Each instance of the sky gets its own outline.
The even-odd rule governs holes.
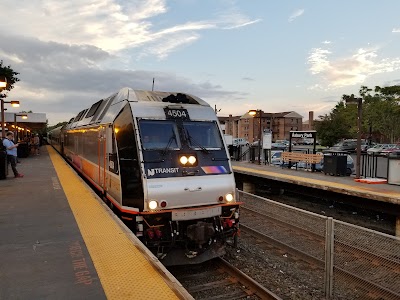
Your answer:
[[[251,109],[261,109],[266,112],[296,111],[307,121],[309,110],[317,116],[329,113],[340,100],[343,94],[357,94],[361,86],[375,87],[400,84],[400,0],[375,1],[371,0],[301,1],[239,0],[36,0],[0,0],[2,20],[0,28],[0,60],[17,72],[20,80],[8,94],[7,100],[19,100],[22,104],[17,110],[7,106],[9,112],[29,111],[46,113],[49,125],[68,120],[85,108],[125,87],[151,91],[154,77],[154,90],[189,93],[200,97],[219,110],[218,116],[242,115]]]

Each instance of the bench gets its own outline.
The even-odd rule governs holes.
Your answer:
[[[282,155],[282,159],[283,163],[288,162],[304,162],[310,164],[316,164],[320,163],[323,159],[323,155],[317,154],[313,154],[294,152],[283,152]]]

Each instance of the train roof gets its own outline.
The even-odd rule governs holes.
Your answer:
[[[121,110],[126,104],[126,102],[144,103],[154,102],[152,103],[160,102],[176,104],[182,103],[183,104],[192,104],[201,106],[210,107],[208,103],[197,97],[185,93],[173,92],[150,91],[142,90],[134,90],[130,88],[122,88],[120,91],[104,99],[99,100],[90,107],[79,112],[75,117],[70,120],[66,126],[66,129],[70,129],[93,124],[114,122],[114,120]]]

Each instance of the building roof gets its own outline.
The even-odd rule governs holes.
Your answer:
[[[39,131],[45,128],[46,128],[47,122],[46,114],[44,113],[15,113],[5,112],[5,122],[9,124],[13,124],[15,120],[20,127],[22,124],[32,131]],[[22,117],[17,115],[22,114],[27,115],[27,119],[22,119]]]

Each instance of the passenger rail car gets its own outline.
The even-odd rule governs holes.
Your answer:
[[[82,111],[64,126],[49,132],[50,143],[85,177],[101,192],[108,203],[115,208],[123,220],[133,231],[159,258],[165,265],[198,263],[224,254],[226,242],[235,243],[239,227],[239,207],[240,203],[236,202],[235,183],[229,156],[215,112],[206,102],[197,97],[186,94],[135,90],[124,88],[114,95],[95,103],[89,108]]]

